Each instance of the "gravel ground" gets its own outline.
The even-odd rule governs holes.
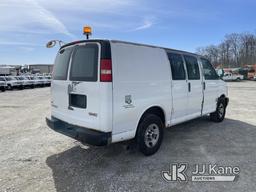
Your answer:
[[[204,191],[255,191],[256,171],[256,98],[256,82],[243,82],[228,82],[230,102],[225,122],[219,123],[213,123],[205,117],[184,123],[166,130],[164,140],[159,152],[147,158],[138,152],[125,150],[122,144],[116,144],[105,147],[95,147],[83,146],[69,138],[54,132],[45,125],[45,117],[50,115],[50,88],[45,88],[17,91],[7,91],[0,94],[0,191],[100,191],[193,191],[197,192]],[[185,162],[192,166],[198,163],[200,164],[209,163],[221,165],[240,166],[240,173],[236,182],[167,182],[162,179],[161,172],[169,169],[171,163],[180,163]]]

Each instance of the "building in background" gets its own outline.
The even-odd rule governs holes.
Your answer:
[[[15,75],[17,75],[19,72],[19,68],[21,67],[17,66],[12,66],[4,65],[0,65],[0,76]]]
[[[28,71],[34,74],[37,73],[42,73],[40,74],[48,73],[52,73],[53,69],[53,64],[28,64],[30,65],[26,65],[28,69]]]

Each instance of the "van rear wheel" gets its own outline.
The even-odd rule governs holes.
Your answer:
[[[161,122],[161,118],[153,114],[147,114],[142,120],[138,127],[138,129],[136,137],[137,144],[140,152],[147,156],[152,155],[158,151],[162,142],[163,136],[163,130],[164,126],[162,120]]]
[[[224,120],[226,112],[226,103],[225,98],[220,98],[218,101],[216,111],[210,114],[210,119],[215,122],[222,122]]]

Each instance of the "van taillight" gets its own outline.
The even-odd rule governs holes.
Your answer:
[[[100,81],[103,82],[112,82],[112,63],[111,59],[101,59],[100,68]]]

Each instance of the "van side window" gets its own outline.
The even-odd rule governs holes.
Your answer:
[[[198,59],[192,56],[184,55],[184,57],[186,64],[187,71],[188,75],[188,79],[191,80],[199,80],[200,78],[200,73],[198,64],[197,60]]]
[[[172,79],[175,80],[184,80],[186,79],[184,65],[182,57],[180,54],[170,53],[168,53],[168,57],[170,62],[172,74]]]
[[[207,59],[201,58],[203,68],[204,76],[206,80],[215,80],[219,79],[219,77],[216,72],[212,65],[211,64]]]

